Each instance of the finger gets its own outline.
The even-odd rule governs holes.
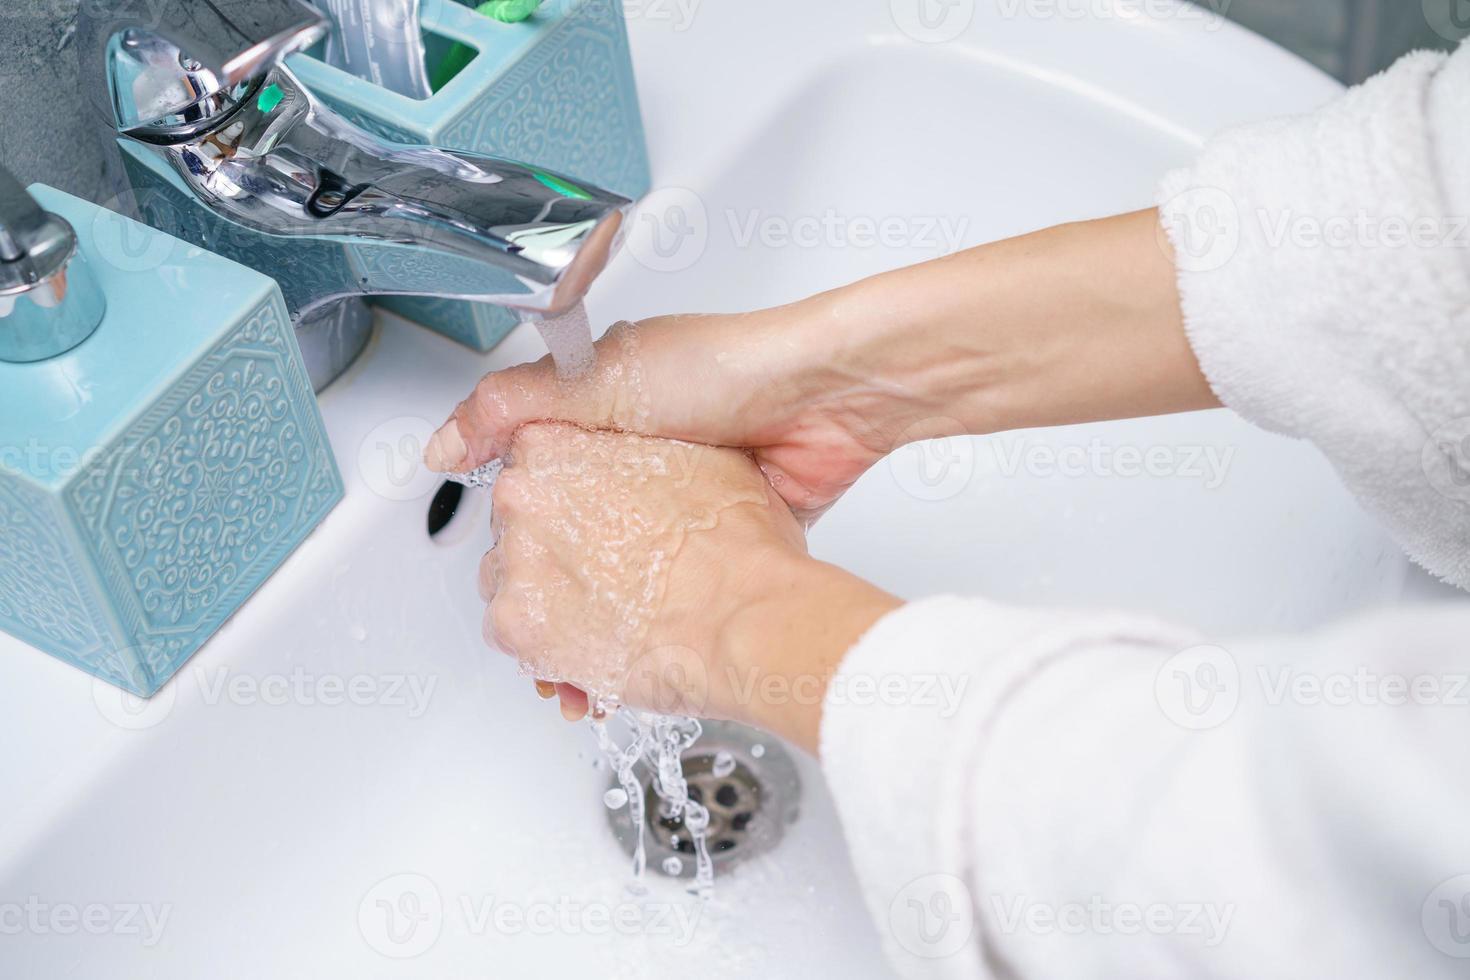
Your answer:
[[[563,717],[568,721],[574,722],[579,721],[587,715],[589,706],[587,695],[579,688],[570,684],[556,683],[556,692],[560,699],[560,707]]]
[[[425,465],[440,472],[466,472],[504,455],[517,428],[528,422],[557,419],[597,428],[615,427],[616,408],[632,371],[620,362],[626,354],[614,335],[598,341],[596,366],[586,377],[574,380],[558,378],[550,357],[485,376],[430,440],[425,453]]]

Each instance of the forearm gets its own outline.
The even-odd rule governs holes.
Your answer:
[[[923,437],[925,420],[954,420],[967,432],[979,434],[1021,428],[1180,412],[1218,406],[1185,337],[1171,252],[1159,230],[1155,210],[1056,227],[873,277],[809,300],[818,317],[835,321],[825,335],[846,339],[837,355],[847,375],[874,380],[894,392],[895,432]]]

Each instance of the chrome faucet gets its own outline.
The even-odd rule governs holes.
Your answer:
[[[472,153],[388,143],[316,100],[282,60],[318,41],[327,29],[323,16],[301,0],[82,0],[77,37],[82,83],[114,140],[131,188],[132,208],[152,225],[278,278],[314,384],[320,391],[355,357],[357,343],[343,338],[344,330],[366,342],[366,310],[359,297],[384,294],[453,296],[551,315],[576,305],[608,260],[630,202],[624,197],[527,165]]]

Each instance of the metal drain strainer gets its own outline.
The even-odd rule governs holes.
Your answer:
[[[691,797],[709,809],[708,847],[717,875],[745,859],[770,851],[799,815],[800,781],[794,761],[778,740],[743,726],[724,722],[704,722],[702,736],[681,758]],[[644,795],[645,843],[648,870],[667,876],[691,879],[695,873],[694,844],[681,818],[666,816],[645,769],[637,771]],[[608,811],[609,824],[616,838],[630,857],[637,845],[628,806]],[[669,875],[665,862],[668,857],[679,857],[682,867],[677,875]],[[613,775],[608,788],[619,785]]]

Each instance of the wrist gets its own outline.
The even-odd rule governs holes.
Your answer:
[[[889,450],[916,439],[961,432],[975,434],[1193,410],[1217,406],[1185,335],[1173,263],[1159,243],[1157,213],[1148,211],[1057,227],[885,273],[813,298],[816,344],[842,342],[830,351],[835,369],[882,392],[878,414],[893,437]]]
[[[849,650],[876,621],[903,602],[844,570],[801,554],[787,554],[764,564],[759,588],[725,622],[714,667],[718,674],[711,684],[714,714],[777,734],[816,754],[823,702],[829,682]]]

